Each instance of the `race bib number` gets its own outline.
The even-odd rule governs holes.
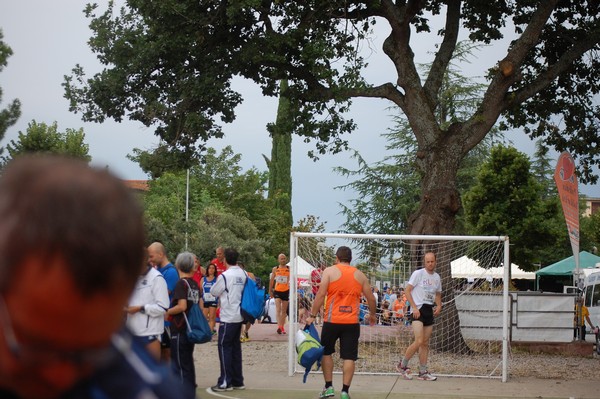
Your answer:
[[[204,293],[203,298],[204,301],[207,302],[215,302],[216,300],[216,299],[212,294],[208,293]]]
[[[286,276],[277,276],[275,279],[275,281],[279,284],[287,284],[288,280],[288,277]]]
[[[423,300],[424,303],[427,304],[433,305],[435,301],[435,292],[426,290],[425,293]]]

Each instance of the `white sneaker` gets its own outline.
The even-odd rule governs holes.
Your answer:
[[[411,371],[408,367],[402,367],[402,363],[398,363],[396,367],[396,369],[404,379],[408,380],[412,380],[413,378]]]
[[[437,377],[432,375],[427,371],[423,373],[419,373],[417,377],[420,380],[430,381],[434,381],[437,380]]]

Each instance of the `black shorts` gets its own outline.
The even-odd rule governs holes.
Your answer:
[[[203,305],[204,308],[210,308],[212,307],[217,308],[218,306],[218,302],[214,301],[210,302],[204,302]]]
[[[411,320],[414,321],[418,321],[423,323],[423,326],[430,326],[434,324],[433,307],[433,305],[423,304],[419,309],[420,313],[420,317],[418,319],[413,317],[415,316],[411,314]]]
[[[274,291],[273,296],[275,297],[273,298],[278,298],[282,300],[283,301],[289,301],[289,291]]]
[[[165,327],[165,331],[163,333],[161,337],[161,347],[164,348],[170,348],[171,338],[170,332],[169,329],[171,327]]]
[[[358,356],[358,343],[360,335],[360,324],[340,324],[325,322],[324,321],[321,336],[321,342],[324,347],[324,355],[332,355],[335,351],[335,345],[337,340],[340,339],[340,358],[347,360],[357,360]]]

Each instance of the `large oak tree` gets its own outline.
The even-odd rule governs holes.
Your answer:
[[[233,1],[129,0],[119,12],[111,6],[100,14],[92,4],[85,9],[94,33],[88,44],[107,68],[88,79],[79,65],[65,81],[65,89],[73,110],[82,112],[85,120],[102,121],[106,116],[118,120],[127,117],[156,127],[156,133],[172,146],[201,149],[206,138],[223,135],[219,122],[232,122],[235,108],[243,98],[230,87],[232,78],[239,75],[258,82],[266,95],[276,95],[280,78],[290,81],[289,95],[299,110],[295,117],[296,133],[316,139],[317,153],[344,148],[343,132],[351,131],[355,123],[343,117],[352,97],[381,97],[397,105],[406,115],[418,144],[416,164],[422,175],[421,205],[411,219],[411,233],[443,234],[451,232],[460,203],[455,179],[461,159],[486,136],[503,115],[506,126],[523,127],[531,136],[542,137],[559,151],[568,150],[579,160],[581,178],[592,179],[590,166],[599,162],[598,107],[594,100],[600,85],[597,50],[600,36],[598,1],[437,1],[271,1],[243,0]],[[492,44],[508,33],[515,37],[508,48],[498,48],[498,67],[488,71],[489,83],[479,107],[470,115],[443,127],[436,117],[444,74],[449,66],[462,28],[472,41]],[[358,54],[357,47],[370,36],[374,23],[385,23],[392,29],[382,47],[397,71],[383,84],[368,83],[361,74],[366,62]],[[446,20],[428,75],[420,74],[412,54],[421,32],[428,31],[430,20],[439,14]],[[515,32],[508,32],[507,21],[511,21]]]

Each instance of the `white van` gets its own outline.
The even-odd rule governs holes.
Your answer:
[[[592,322],[596,325],[600,325],[600,272],[597,272],[590,274],[586,277],[584,285],[585,306],[587,307],[590,313],[590,318]]]
[[[600,272],[596,272],[586,276],[584,287],[584,297],[585,295],[584,304],[589,310],[591,322],[596,326],[600,325]],[[600,355],[600,334],[596,331],[596,352]],[[596,330],[598,330],[597,326]]]

